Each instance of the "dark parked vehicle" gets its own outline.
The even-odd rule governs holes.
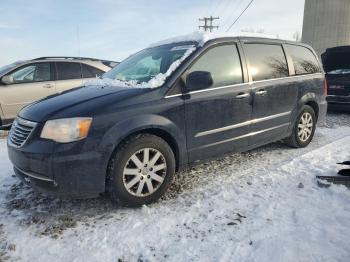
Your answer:
[[[328,48],[322,56],[322,60],[324,69],[326,73],[326,78],[328,82],[328,94],[327,99],[330,109],[349,110],[350,112],[350,46],[339,46],[341,47]]]
[[[308,45],[277,40],[254,38],[226,38],[211,39],[205,42],[198,41],[171,42],[145,49],[128,58],[104,75],[98,86],[87,86],[46,98],[23,109],[15,121],[8,139],[8,151],[16,174],[34,188],[46,192],[79,197],[91,197],[107,191],[111,197],[129,205],[136,206],[152,202],[160,198],[168,188],[175,172],[191,165],[229,153],[247,150],[269,143],[283,139],[292,147],[306,147],[313,138],[317,121],[324,117],[327,109],[324,74],[313,50]]]

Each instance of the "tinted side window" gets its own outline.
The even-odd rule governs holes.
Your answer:
[[[81,67],[80,63],[68,62],[58,62],[56,63],[57,69],[57,80],[80,79],[81,77]]]
[[[51,81],[51,70],[50,63],[35,63],[20,68],[12,73],[11,74],[12,78],[13,76],[14,83],[23,83],[36,82],[47,81]]]
[[[236,45],[226,45],[215,47],[209,50],[197,60],[194,64],[190,69],[188,73],[196,71],[206,71],[212,73],[213,83],[213,87],[217,87],[229,85],[238,84],[243,82],[242,71],[241,63],[238,51]]]
[[[265,44],[245,44],[245,48],[247,57],[249,61],[250,66],[249,71],[253,78],[253,81],[272,79],[284,77],[289,76],[289,71],[287,63],[286,58],[281,45]]]
[[[314,54],[307,48],[300,46],[290,45],[286,45],[286,50],[291,57],[293,61],[293,63],[295,70],[295,74],[298,75],[311,74],[321,72],[321,70],[318,62]]]
[[[80,64],[82,65],[82,72],[83,78],[94,78],[103,74],[105,72],[97,68],[93,67],[89,65],[84,64]]]

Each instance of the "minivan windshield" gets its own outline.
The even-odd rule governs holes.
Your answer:
[[[118,82],[119,81],[129,83],[132,85],[137,85],[145,87],[158,87],[162,85],[166,79],[180,64],[187,57],[195,50],[195,45],[192,43],[179,43],[177,44],[166,45],[145,49],[131,56],[123,61],[117,66],[102,76],[103,79],[110,79]]]

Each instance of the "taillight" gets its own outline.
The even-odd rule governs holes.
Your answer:
[[[327,98],[328,95],[328,84],[327,79],[325,79],[324,84],[324,93]]]

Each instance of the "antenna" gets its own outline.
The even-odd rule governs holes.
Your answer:
[[[76,31],[77,35],[77,39],[78,51],[78,57],[80,57],[81,50],[80,49],[80,38],[79,25],[77,25],[77,33]]]

